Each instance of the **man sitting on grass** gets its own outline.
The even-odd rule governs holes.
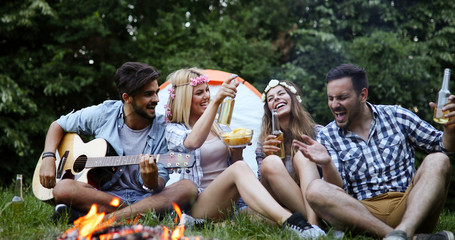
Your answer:
[[[120,96],[121,100],[108,100],[98,105],[84,108],[61,117],[52,123],[47,134],[40,172],[40,182],[43,187],[52,188],[55,201],[60,204],[56,208],[56,216],[71,207],[69,223],[87,213],[92,204],[96,203],[100,212],[111,213],[115,211],[115,218],[133,218],[140,214],[150,211],[162,213],[172,209],[171,202],[175,202],[183,208],[188,207],[195,201],[197,194],[196,184],[188,180],[179,181],[165,188],[165,184],[169,178],[167,170],[160,164],[155,164],[154,159],[149,155],[167,152],[167,143],[164,137],[165,123],[163,115],[155,114],[155,109],[158,103],[158,79],[160,75],[155,68],[144,63],[132,62],[127,62],[118,69],[114,77]],[[117,154],[126,156],[143,154],[138,165],[133,165],[108,168],[97,168],[97,178],[100,191],[89,184],[71,179],[64,179],[56,183],[56,175],[55,152],[66,131],[105,139],[110,144]],[[115,197],[120,197],[122,204],[118,207],[111,206],[110,202]]]
[[[451,120],[443,125],[444,131],[438,131],[434,127],[406,109],[392,105],[375,105],[367,102],[368,92],[368,79],[363,68],[350,64],[343,64],[331,70],[326,76],[328,103],[335,120],[320,131],[316,142],[307,137],[304,142],[294,141],[294,145],[307,157],[322,167],[325,181],[318,179],[311,182],[307,190],[307,199],[316,213],[337,229],[354,229],[371,233],[389,240],[407,240],[415,236],[419,239],[454,239],[453,232],[445,231],[434,234],[415,234],[418,233],[430,233],[434,230],[447,195],[451,171],[449,157],[441,152],[453,152],[455,148],[455,96],[449,96],[449,103],[442,110],[451,112],[445,115]],[[426,156],[416,172],[415,165],[415,146],[432,153]],[[435,107],[435,103],[430,103],[431,108]]]

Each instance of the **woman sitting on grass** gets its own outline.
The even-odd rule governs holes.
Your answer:
[[[189,173],[182,173],[182,178],[189,179],[195,182],[199,190],[199,195],[191,210],[191,215],[196,218],[202,218],[214,220],[227,218],[233,212],[235,204],[241,196],[248,206],[263,216],[283,226],[296,232],[299,236],[307,238],[316,238],[326,234],[321,230],[313,228],[303,217],[300,213],[292,214],[278,203],[274,199],[262,185],[242,157],[243,148],[229,148],[220,140],[220,128],[214,121],[218,107],[225,97],[235,97],[237,89],[239,83],[232,81],[236,75],[224,81],[213,100],[210,100],[210,93],[208,84],[209,78],[196,68],[178,70],[167,77],[172,85],[169,101],[166,110],[169,123],[166,127],[166,137],[170,151],[187,152],[193,152],[197,162]]]
[[[305,110],[301,104],[301,100],[297,86],[288,81],[271,80],[268,84],[263,93],[264,108],[264,114],[262,124],[262,130],[256,152],[256,158],[258,165],[258,174],[263,185],[280,204],[293,212],[300,212],[307,218],[309,223],[316,225],[320,225],[320,220],[308,204],[305,195],[306,188],[310,181],[321,177],[315,164],[307,159],[303,154],[292,147],[293,138],[303,141],[301,135],[305,134],[314,139],[317,133],[323,127],[314,122],[309,113]],[[272,134],[272,109],[277,111],[279,122],[279,127],[284,137],[284,157],[282,160],[277,154],[280,150],[279,144],[282,142],[276,139],[276,136]]]

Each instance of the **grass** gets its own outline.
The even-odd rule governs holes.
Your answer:
[[[55,223],[49,220],[53,212],[53,206],[42,202],[35,198],[30,188],[24,189],[24,197],[25,203],[22,210],[15,211],[9,204],[13,196],[13,190],[10,188],[0,188],[0,239],[57,239],[64,231],[73,226],[65,223],[64,219]],[[227,239],[298,239],[297,235],[284,231],[279,226],[271,226],[265,223],[253,220],[244,215],[240,214],[231,219],[216,223],[208,223],[203,229],[197,230],[187,229],[184,236],[202,236],[206,238]],[[139,220],[138,224],[152,226],[161,225],[165,225],[171,228],[177,227],[173,222],[174,217],[170,214],[160,221],[153,213],[149,213]],[[455,232],[455,215],[448,211],[444,211],[437,226],[437,232],[444,229]],[[345,234],[345,239],[373,239],[368,237],[360,235],[354,237],[349,234]],[[330,230],[327,239],[331,239]]]

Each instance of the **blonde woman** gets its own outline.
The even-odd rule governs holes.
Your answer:
[[[243,148],[228,149],[220,138],[220,129],[214,120],[218,107],[225,97],[235,97],[238,84],[234,80],[236,76],[225,80],[212,100],[210,100],[210,92],[208,84],[209,79],[197,68],[180,69],[167,76],[171,84],[169,103],[165,106],[168,122],[166,129],[166,134],[169,150],[183,152],[193,152],[196,159],[195,167],[189,172],[182,173],[182,178],[189,179],[196,183],[199,191],[199,195],[191,210],[191,214],[194,218],[215,220],[225,218],[233,212],[235,204],[241,197],[249,207],[265,217],[288,229],[295,231],[300,236],[306,238],[316,238],[326,234],[314,228],[304,219],[300,213],[293,214],[276,202],[258,180],[253,172],[242,158]]]
[[[301,104],[301,98],[297,86],[288,81],[271,80],[268,84],[263,93],[264,109],[264,114],[262,124],[262,128],[256,153],[259,171],[258,172],[262,183],[265,187],[277,201],[288,209],[293,212],[300,212],[307,218],[309,223],[313,225],[320,225],[320,220],[309,206],[306,200],[305,195],[306,187],[311,180],[321,178],[316,165],[303,156],[303,154],[292,147],[292,143],[293,139],[302,140],[301,134],[305,134],[314,139],[317,133],[322,127],[314,122],[309,113],[305,110]],[[277,145],[281,142],[272,133],[272,116],[271,109],[276,109],[278,114],[280,129],[283,133],[284,139],[285,158],[283,159],[276,155],[280,149]]]

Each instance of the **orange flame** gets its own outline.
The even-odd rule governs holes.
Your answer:
[[[184,225],[178,225],[176,229],[173,230],[175,231],[173,231],[171,236],[171,240],[177,240],[184,236],[184,229],[185,229]]]
[[[104,228],[111,226],[116,219],[112,216],[105,220],[106,213],[104,212],[98,213],[98,206],[95,204],[93,204],[90,209],[87,215],[83,216],[78,219],[74,221],[74,227],[65,231],[68,234],[75,230],[79,233],[78,239],[91,239],[93,233]],[[184,232],[185,228],[183,224],[176,226],[171,235],[171,240],[178,240],[184,238]],[[174,220],[175,223],[177,223],[182,214],[180,207],[176,203],[172,202],[172,204],[178,216]],[[169,228],[163,225],[163,233],[160,240],[169,240]],[[116,207],[122,202],[118,198],[114,198],[109,204]],[[103,234],[99,236],[100,240],[109,240],[112,236],[108,234]],[[133,221],[134,224],[139,220],[140,216],[139,214]]]
[[[110,203],[111,206],[118,207],[120,204],[120,199],[116,197],[114,197]]]
[[[182,215],[181,209],[179,207],[175,202],[172,202],[172,204],[174,208],[174,209],[176,212],[178,216],[176,218],[175,216],[174,222],[177,223],[178,219],[180,219]]]
[[[177,240],[184,236],[184,232],[185,228],[183,224],[179,225],[178,225],[173,231],[171,235],[171,240]],[[182,212],[179,206],[174,202],[172,202],[173,207],[176,212],[178,216],[174,219],[174,222],[177,223],[179,219],[182,215]]]
[[[165,226],[163,226],[163,233],[161,237],[161,240],[168,240],[169,238],[169,229]]]
[[[91,239],[93,232],[97,230],[99,225],[103,220],[105,215],[105,213],[97,213],[97,205],[93,204],[88,214],[75,220],[74,223],[75,227],[66,232],[77,229],[79,233],[79,236],[83,238]]]

